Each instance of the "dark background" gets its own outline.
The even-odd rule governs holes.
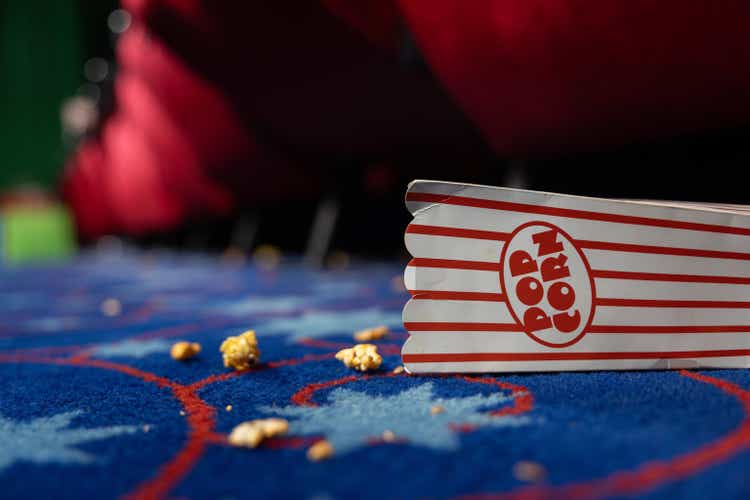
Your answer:
[[[402,233],[410,218],[402,202],[406,184],[415,177],[509,186],[593,196],[748,203],[745,173],[750,162],[749,129],[740,127],[679,136],[657,141],[633,143],[614,148],[552,156],[499,157],[489,150],[478,135],[472,153],[452,155],[414,153],[383,164],[377,158],[337,159],[326,169],[325,195],[319,200],[286,200],[245,209],[226,219],[188,221],[178,230],[128,240],[144,246],[167,246],[197,250],[223,251],[235,245],[248,252],[262,243],[272,244],[287,252],[302,253],[309,249],[309,238],[322,202],[335,207],[336,223],[325,253],[341,251],[367,256],[388,257],[403,256]],[[73,2],[6,0],[0,4],[0,144],[3,165],[0,169],[0,191],[7,193],[31,186],[55,194],[65,159],[73,151],[79,137],[64,126],[64,107],[72,98],[83,97],[96,105],[101,120],[112,106],[111,88],[116,69],[114,51],[117,35],[111,28],[110,14],[119,7],[115,1],[81,0]],[[90,81],[84,68],[94,57],[107,61],[106,76]],[[419,65],[419,52],[413,47],[409,57]]]

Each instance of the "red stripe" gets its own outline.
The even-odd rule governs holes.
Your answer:
[[[405,329],[409,331],[477,331],[510,332],[518,332],[523,331],[521,327],[514,323],[476,323],[454,322],[404,322]]]
[[[695,275],[660,273],[638,272],[607,270],[592,270],[592,277],[599,278],[657,281],[703,283],[728,284],[736,284],[745,285],[750,284],[750,278],[744,277]],[[499,271],[499,263],[491,262],[425,258],[413,258],[407,266],[418,267],[425,267],[469,270],[490,271],[495,272]]]
[[[750,236],[750,229],[746,228],[665,219],[606,213],[509,202],[476,198],[417,192],[407,192],[406,201],[427,202],[518,212],[607,222],[679,229]]]
[[[497,241],[506,241],[510,235],[509,233],[490,231],[458,228],[413,224],[409,224],[406,229],[406,233],[421,234],[478,239],[483,239]]]
[[[417,267],[445,268],[452,269],[475,270],[486,271],[499,271],[499,262],[487,262],[477,261],[457,260],[445,259],[423,258],[413,258],[408,264],[408,266]]]
[[[409,290],[409,292],[415,299],[422,300],[452,300],[475,301],[505,302],[505,298],[503,294],[499,293],[443,291],[417,290]]]
[[[431,363],[454,362],[470,362],[493,361],[500,362],[553,361],[600,360],[687,358],[720,357],[750,356],[750,349],[741,349],[739,350],[713,350],[691,351],[643,352],[578,352],[512,353],[451,353],[429,354],[403,354],[403,363]]]
[[[591,325],[587,331],[593,334],[633,334],[642,333],[649,334],[692,333],[741,333],[750,332],[750,325],[650,325]]]
[[[604,250],[637,253],[713,258],[740,260],[750,260],[750,253],[711,250],[676,247],[670,247],[587,240],[575,240],[576,245],[581,249]],[[425,234],[429,235],[446,236],[474,239],[481,239],[497,241],[507,241],[509,233],[436,226],[411,224],[406,228],[406,233]]]
[[[594,303],[598,306],[625,307],[681,308],[750,308],[750,301],[721,301],[699,300],[672,300],[638,299],[600,298],[596,298]],[[471,301],[505,302],[505,296],[500,293],[477,292],[440,291],[420,290],[409,290],[410,294],[417,300],[448,300]]]
[[[674,308],[750,308],[750,302],[746,301],[721,301],[699,300],[662,300],[640,299],[597,298],[594,303],[598,306],[629,307],[652,307],[659,308],[661,307]]]
[[[635,280],[658,281],[683,282],[702,283],[735,284],[740,284],[745,285],[750,284],[750,278],[741,277],[721,276],[688,275],[678,274],[636,272],[601,270],[593,270],[591,275],[595,278],[605,278]]]
[[[744,260],[750,260],[750,253],[733,252],[675,247],[667,247],[621,243],[605,242],[585,240],[576,240],[576,245],[583,249],[605,250],[638,253],[699,257]]]
[[[750,325],[635,325],[591,325],[586,332],[593,334],[631,334],[635,333],[656,334],[685,333],[750,333]],[[422,331],[465,332],[478,332],[482,331],[493,332],[519,332],[523,331],[520,325],[512,323],[450,322],[405,322],[404,326],[406,330],[414,332]]]

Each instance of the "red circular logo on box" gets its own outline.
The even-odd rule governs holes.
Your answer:
[[[578,342],[585,334],[593,318],[595,289],[590,267],[586,258],[568,234],[555,225],[545,222],[528,222],[516,228],[503,248],[500,265],[500,283],[510,311],[516,321],[532,339],[548,347],[566,347]]]

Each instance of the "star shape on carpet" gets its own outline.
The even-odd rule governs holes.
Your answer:
[[[73,419],[82,414],[82,411],[70,411],[47,417],[39,417],[26,422],[18,422],[0,415],[0,472],[17,462],[72,464],[90,464],[96,462],[96,457],[76,448],[77,445],[125,434],[134,434],[138,427],[125,425],[93,428],[68,428]]]
[[[79,317],[69,316],[63,316],[59,317],[37,318],[23,322],[22,326],[25,331],[54,332],[70,330],[79,327],[81,324],[81,320]]]
[[[397,438],[406,439],[412,445],[440,451],[454,451],[460,448],[460,441],[457,433],[451,429],[451,424],[467,424],[478,427],[513,427],[526,425],[530,418],[523,416],[491,416],[486,411],[512,401],[515,396],[499,393],[443,398],[435,397],[433,384],[428,382],[391,395],[374,395],[345,388],[334,389],[328,397],[328,404],[315,407],[291,406],[280,408],[264,407],[263,411],[292,419],[289,432],[294,435],[322,435],[332,444],[337,454],[343,454],[365,445],[372,439],[378,439],[386,430],[394,433]],[[431,414],[431,408],[437,405],[442,406],[442,413]]]
[[[299,309],[310,303],[310,300],[303,297],[295,296],[271,296],[267,297],[250,297],[236,300],[224,301],[218,304],[211,306],[210,310],[213,312],[235,317],[242,317],[258,313],[271,314],[288,313]]]
[[[100,344],[92,350],[93,355],[102,358],[120,357],[141,358],[145,357],[154,353],[164,353],[170,350],[172,342],[162,339],[149,339],[147,340],[127,340],[109,343]]]
[[[391,327],[402,327],[402,311],[388,311],[378,308],[368,308],[345,311],[325,311],[321,310],[307,311],[298,316],[292,317],[271,319],[259,325],[257,331],[258,336],[279,335],[289,334],[292,341],[303,338],[313,338],[330,336],[338,334],[349,334],[362,329],[380,325]]]

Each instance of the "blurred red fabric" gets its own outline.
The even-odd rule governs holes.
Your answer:
[[[116,109],[96,137],[83,144],[68,166],[63,186],[84,237],[120,232],[140,234],[171,228],[197,217],[228,214],[238,206],[319,193],[320,171],[331,159],[364,158],[387,159],[388,155],[450,147],[470,150],[471,136],[466,124],[472,124],[499,156],[599,148],[635,140],[747,122],[750,111],[750,40],[746,35],[750,4],[743,0],[718,2],[663,0],[478,0],[468,3],[455,0],[325,1],[283,5],[279,2],[216,2],[205,0],[125,0],[124,5],[134,16],[133,26],[121,37],[117,54],[119,70],[115,87]],[[402,63],[404,31],[412,34],[433,76]]]

